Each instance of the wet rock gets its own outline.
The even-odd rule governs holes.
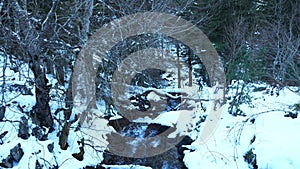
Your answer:
[[[13,160],[11,156],[12,155],[8,155],[8,156],[5,160],[4,158],[0,164],[1,167],[8,168],[12,168],[13,166]]]
[[[54,147],[54,143],[51,143],[47,145],[48,150],[51,154],[53,151]]]
[[[190,137],[186,136],[176,145],[179,157],[178,159],[183,162],[184,155],[184,151],[187,150],[189,150],[185,147],[183,146],[186,145],[191,145],[193,141]]]
[[[14,147],[14,148],[10,150],[10,154],[12,157],[14,161],[19,162],[23,156],[24,154],[24,153],[21,147],[21,146],[20,142],[19,144]]]
[[[6,107],[4,106],[0,106],[0,121],[2,121],[5,115]]]
[[[27,118],[23,116],[22,118],[21,116],[21,121],[19,125],[19,130],[18,137],[21,137],[23,139],[28,139],[30,135],[29,133],[28,120]]]
[[[10,168],[14,167],[13,166],[13,162],[19,162],[23,156],[24,154],[24,153],[21,147],[21,144],[20,143],[15,146],[15,147],[10,150],[10,154],[6,157],[8,158],[3,159],[1,163],[0,164],[1,167]]]
[[[145,133],[145,137],[152,137],[156,135],[158,135],[162,133],[171,127],[167,126],[166,126],[159,124],[155,124],[153,123],[148,125],[146,130]]]
[[[112,126],[117,132],[120,132],[122,129],[130,124],[130,121],[129,120],[125,118],[120,118],[122,119],[110,120],[108,124],[108,125]]]
[[[38,160],[36,160],[36,162],[35,169],[42,169],[42,165],[40,164]]]
[[[3,140],[2,140],[6,135],[8,132],[9,131],[4,131],[4,132],[0,134],[0,145],[3,144]]]
[[[284,113],[287,113],[283,116],[285,117],[289,117],[293,119],[297,118],[298,117],[298,113],[296,112],[292,112],[288,111]]]

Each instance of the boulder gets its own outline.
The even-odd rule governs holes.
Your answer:
[[[23,156],[24,154],[24,153],[21,147],[21,146],[20,142],[19,144],[15,146],[15,147],[10,150],[10,154],[15,162],[19,162]]]
[[[48,144],[47,147],[49,152],[52,153],[53,153],[54,145],[53,141],[52,143]]]
[[[152,137],[158,135],[162,133],[171,127],[167,126],[166,126],[159,124],[152,123],[148,125],[146,130],[145,133],[145,137]]]
[[[21,121],[19,125],[19,130],[18,137],[21,137],[23,139],[28,139],[30,135],[29,133],[28,120],[27,118],[23,116],[22,118],[21,116]]]
[[[8,155],[8,156],[5,160],[4,158],[0,164],[1,167],[8,168],[12,168],[13,166],[13,160],[11,156],[12,155]]]
[[[109,121],[108,125],[112,126],[117,132],[120,132],[122,129],[130,124],[130,121],[128,119],[124,118],[120,118],[120,119],[113,120],[109,120]]]
[[[10,154],[4,159],[2,161],[0,164],[1,167],[8,168],[12,168],[13,166],[13,162],[19,162],[23,156],[24,154],[24,153],[21,147],[21,144],[20,143],[15,146],[15,147],[10,150]]]
[[[2,121],[5,115],[6,107],[4,106],[0,106],[0,121]]]

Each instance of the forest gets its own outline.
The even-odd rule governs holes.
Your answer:
[[[0,168],[56,169],[67,168],[77,169],[108,168],[166,169],[235,168],[265,169],[300,168],[300,150],[298,133],[300,126],[298,115],[300,111],[300,2],[295,0],[96,0],[0,0],[0,157]]]

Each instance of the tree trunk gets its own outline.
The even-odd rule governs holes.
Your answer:
[[[46,77],[44,69],[42,68],[38,62],[39,61],[34,60],[32,65],[31,68],[33,71],[35,77],[36,93],[36,104],[34,108],[34,115],[36,122],[42,126],[48,127],[53,130],[53,120],[50,109],[49,103],[50,99],[49,94],[50,88],[51,87],[47,86],[48,81]]]
[[[187,52],[188,58],[188,59],[189,73],[188,71],[189,78],[189,82],[188,86],[192,87],[190,86],[194,85],[192,84],[193,82],[192,77],[193,79],[192,74],[192,63],[191,59],[192,61],[191,56],[192,58],[190,49],[188,49],[188,54]]]
[[[72,85],[74,75],[72,74],[70,79],[69,82],[69,87],[67,90],[65,101],[67,110],[64,111],[64,115],[65,117],[64,122],[64,126],[60,136],[59,137],[59,144],[62,149],[67,149],[68,145],[67,143],[69,134],[70,127],[70,123],[69,120],[72,112],[73,106],[73,90],[73,83]],[[88,34],[89,30],[90,22],[89,20],[92,15],[93,5],[94,0],[89,0],[91,1],[87,1],[83,2],[83,12],[81,16],[82,16],[82,22],[80,22],[81,26],[80,24],[81,31],[80,29],[80,36],[82,44],[79,45],[82,46],[87,42],[88,38]],[[73,119],[74,121],[77,119]]]
[[[176,44],[176,48],[177,62],[177,67],[178,73],[177,71],[178,75],[178,88],[181,88],[181,71],[180,58],[180,54],[179,50],[180,48],[178,43]]]

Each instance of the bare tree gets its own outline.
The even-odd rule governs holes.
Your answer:
[[[268,58],[270,64],[269,69],[269,73],[268,78],[275,84],[279,84],[280,86],[291,85],[300,85],[300,55],[299,51],[300,47],[300,39],[299,35],[300,29],[300,3],[297,1],[292,1],[280,0],[268,7],[272,9],[270,9],[273,15],[266,17],[264,24],[260,31],[263,35],[261,44],[265,49],[265,53]]]
[[[33,1],[13,0],[11,1],[5,1],[1,3],[0,32],[2,41],[1,46],[7,53],[16,57],[29,65],[35,76],[34,82],[36,89],[36,104],[32,115],[34,122],[46,127],[53,128],[53,118],[50,110],[49,103],[50,99],[49,94],[51,87],[45,74],[52,74],[58,81],[59,86],[69,82],[67,76],[71,70],[76,54],[80,48],[87,40],[89,29],[89,19],[92,13],[93,1],[85,1],[81,0],[71,1],[61,1],[57,0],[44,2],[40,1]],[[68,119],[70,113],[66,113],[66,119]],[[68,107],[69,111],[72,109]]]

